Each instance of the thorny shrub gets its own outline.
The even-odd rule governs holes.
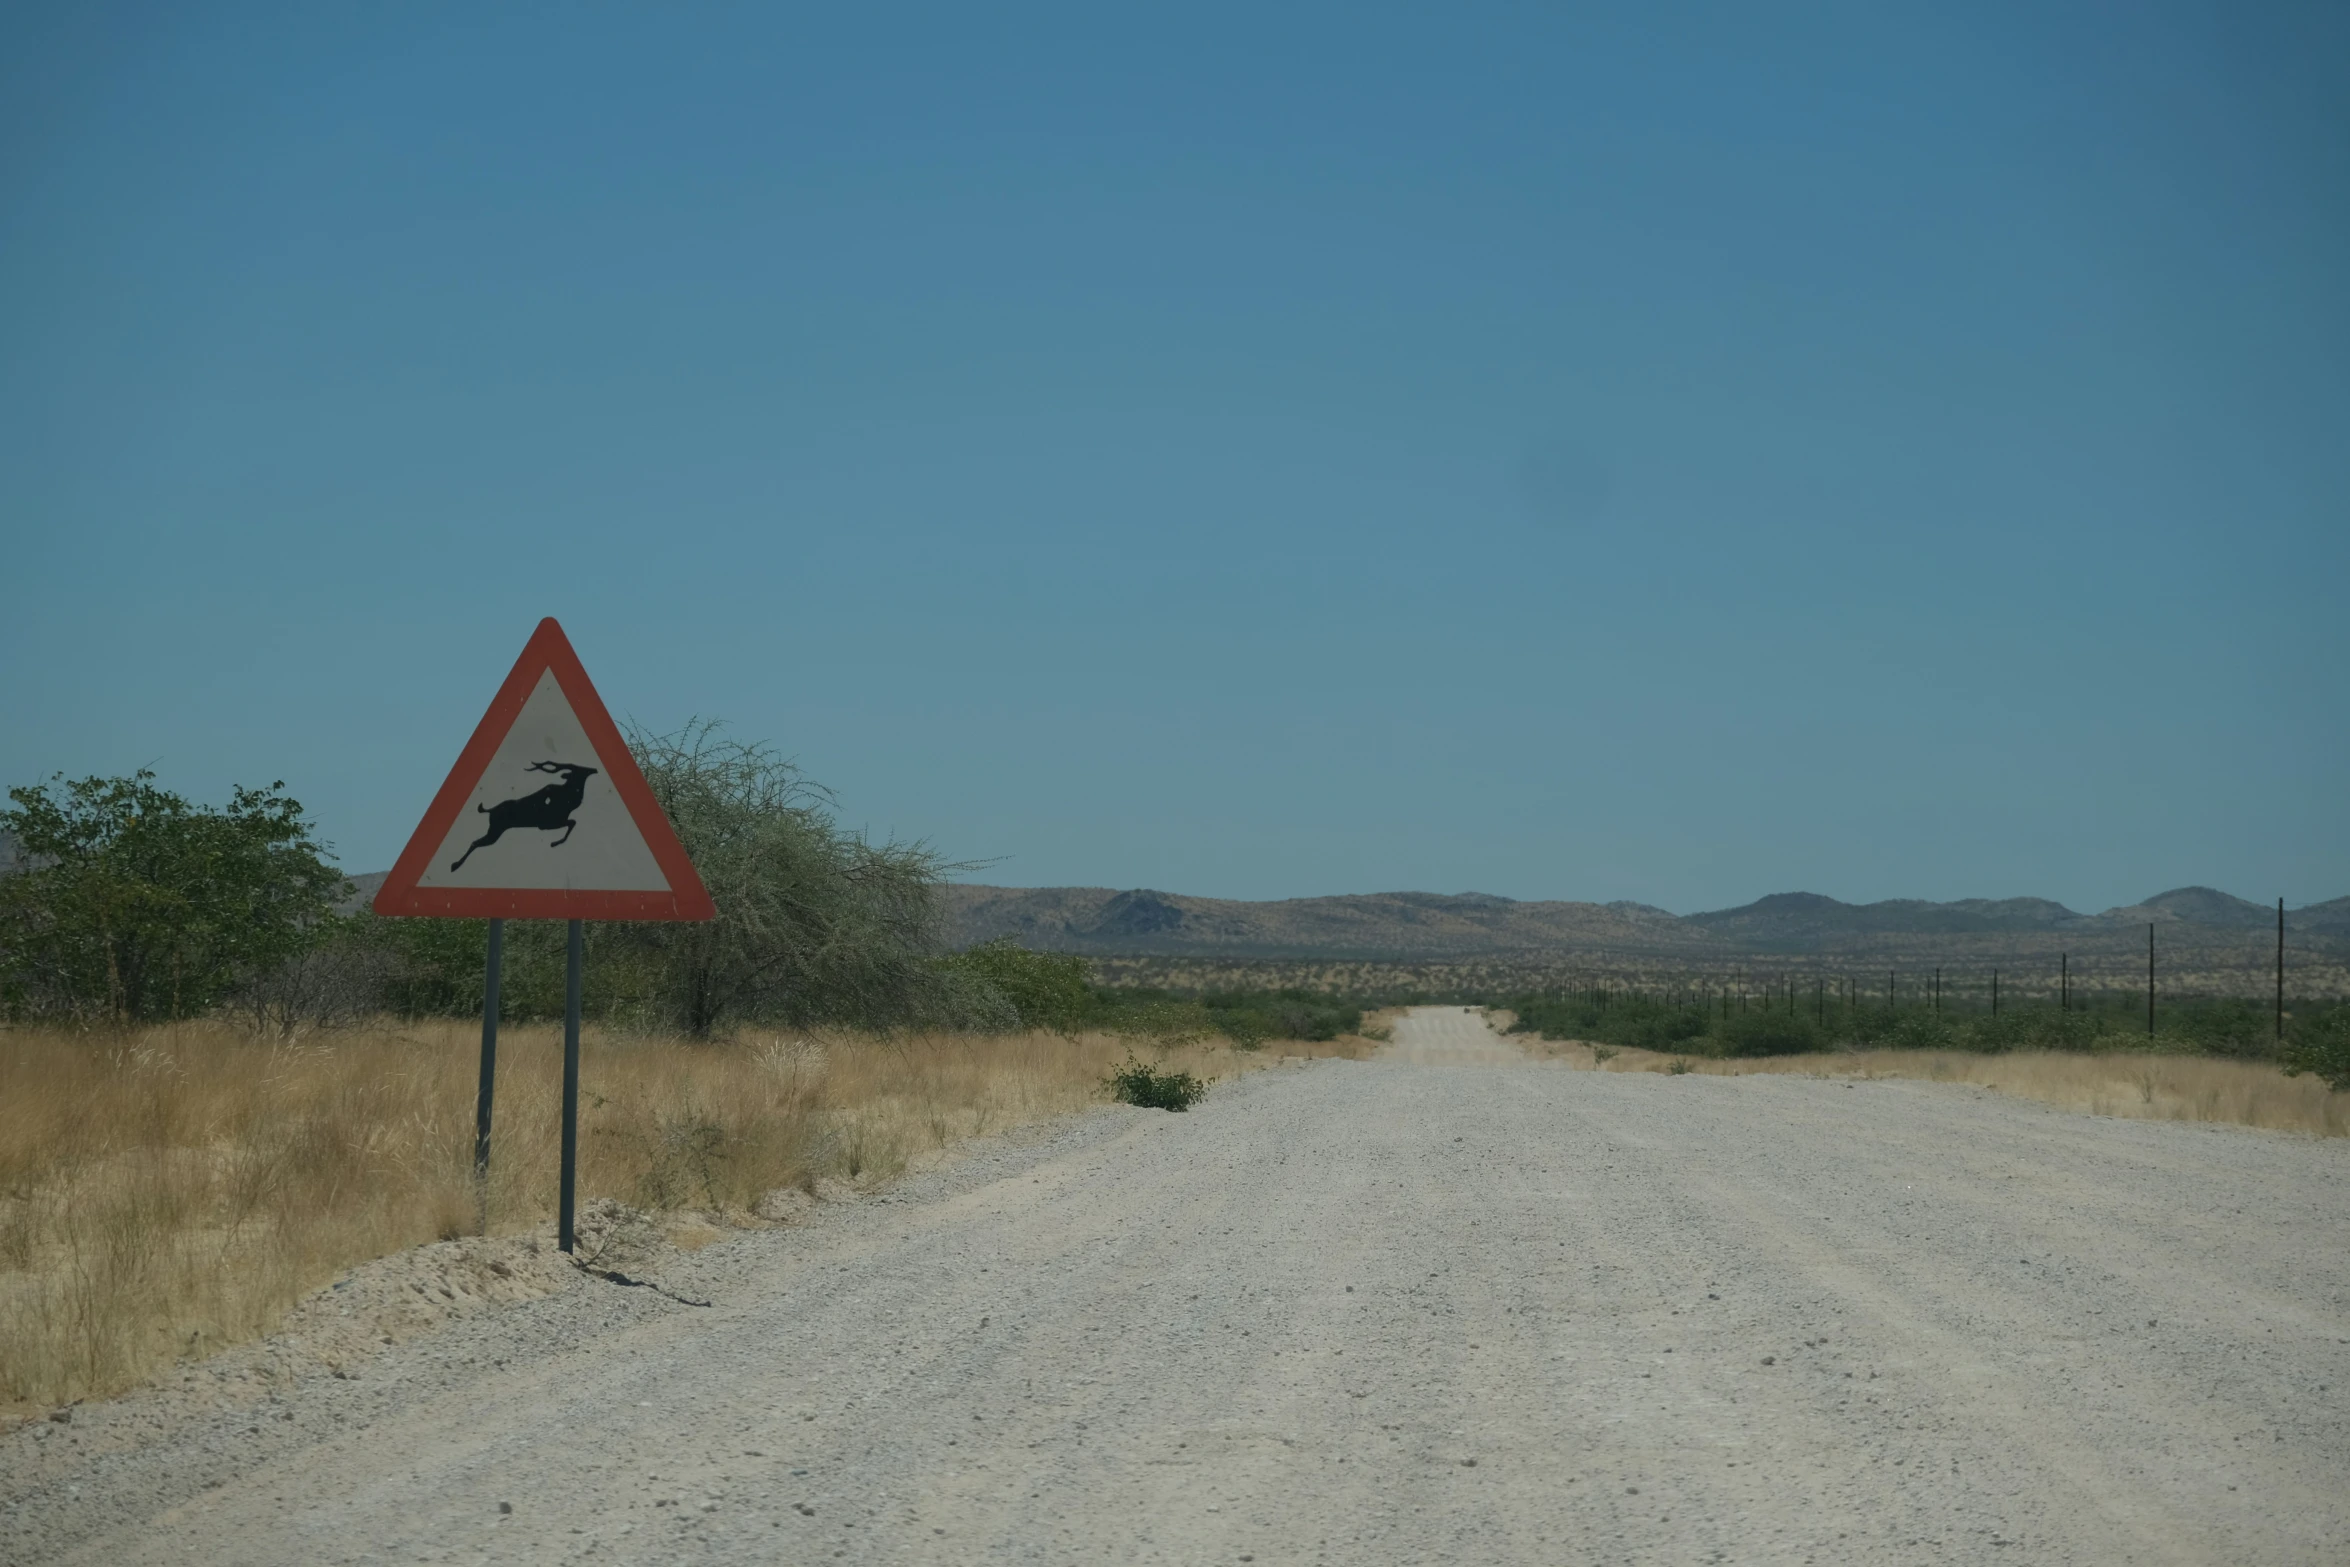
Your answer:
[[[1115,1098],[1128,1105],[1179,1112],[1187,1110],[1204,1096],[1208,1085],[1188,1071],[1160,1071],[1130,1055],[1125,1064],[1110,1076],[1108,1083]]]

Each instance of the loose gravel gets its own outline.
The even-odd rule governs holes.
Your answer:
[[[872,1196],[662,1261],[664,1294],[588,1279],[466,1315],[332,1372],[291,1373],[200,1401],[143,1394],[0,1436],[0,1562],[582,1562],[2341,1563],[2350,1545],[2350,1145],[2241,1129],[2094,1119],[1937,1084],[1595,1073],[1524,1061],[1471,1013],[1425,1008],[1402,1020],[1390,1058],[1250,1073],[1185,1115],[1105,1107]]]

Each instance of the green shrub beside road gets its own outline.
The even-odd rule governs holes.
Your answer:
[[[2289,1037],[2282,1059],[2285,1071],[2291,1076],[2307,1072],[2319,1076],[2335,1091],[2350,1091],[2350,1006],[2337,1005],[2310,1017],[2305,1024],[2296,1016],[2297,1026]]]
[[[1330,1041],[1360,1029],[1363,1009],[1338,998],[1297,989],[1265,992],[1229,991],[1211,992],[1200,1003],[1218,1031],[1240,1048],[1254,1049],[1269,1040]]]
[[[1032,951],[1006,937],[975,946],[941,960],[941,970],[971,987],[986,987],[1012,1009],[1017,1026],[1069,1033],[1085,1027],[1097,1009],[1084,959],[1073,955]]]
[[[2289,1014],[2285,1039],[2279,1044],[2273,1010],[2247,1000],[2186,998],[2159,1005],[2154,1034],[2145,1032],[2143,999],[2102,996],[2079,1001],[2067,1010],[2035,1001],[1999,1013],[1808,1002],[1799,995],[1792,1009],[1783,1000],[1724,1010],[1719,998],[1659,998],[1637,994],[1584,992],[1568,996],[1520,996],[1507,1004],[1517,1017],[1513,1030],[1555,1039],[1717,1058],[1761,1057],[1838,1050],[1950,1050],[1989,1054],[2020,1050],[2085,1052],[2140,1050],[2281,1063],[2289,1070],[2316,1073],[2338,1088],[2350,1089],[2350,1004],[2305,1004]]]
[[[1187,1110],[1206,1094],[1207,1085],[1191,1073],[1179,1071],[1161,1071],[1131,1057],[1109,1078],[1108,1083],[1114,1097],[1122,1102],[1142,1108],[1153,1108],[1179,1112]]]

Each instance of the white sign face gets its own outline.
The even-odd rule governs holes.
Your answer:
[[[545,669],[430,864],[416,877],[418,889],[534,889],[660,893],[673,890],[553,673]]]

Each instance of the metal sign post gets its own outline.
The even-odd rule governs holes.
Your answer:
[[[582,980],[584,944],[582,920],[573,919],[568,924],[559,1208],[559,1232],[561,1249],[568,1253],[574,1249],[575,1194],[577,1155],[577,1113]]]
[[[488,1175],[494,1090],[497,1030],[501,1007],[500,991],[504,919],[489,920],[479,1082],[478,1086],[474,1166],[478,1227],[481,1235],[488,1235]]]
[[[716,917],[712,900],[559,625],[550,617],[539,624],[374,900],[374,911],[384,916],[486,919],[489,933],[474,1170],[482,1228],[487,1232],[487,1184],[504,920],[565,919],[568,927],[558,1232],[562,1250],[573,1251],[585,920],[700,921]]]

